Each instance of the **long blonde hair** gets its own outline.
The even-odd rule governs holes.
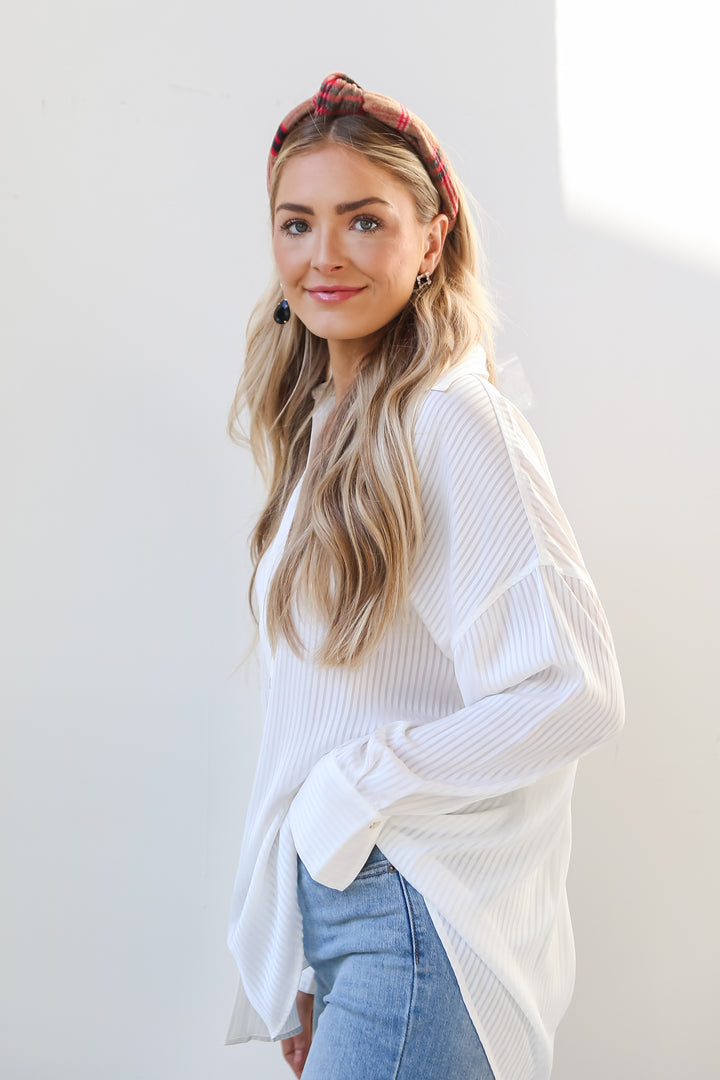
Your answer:
[[[480,247],[463,189],[459,185],[460,209],[429,288],[414,293],[403,310],[387,325],[383,338],[362,361],[353,384],[326,423],[319,451],[309,464],[289,538],[269,587],[266,606],[267,629],[273,648],[281,635],[300,656],[305,650],[296,622],[299,609],[320,619],[326,634],[316,662],[333,666],[357,663],[374,649],[407,602],[410,576],[422,542],[423,521],[412,435],[417,408],[438,376],[479,343],[485,349],[491,381],[494,371],[492,337],[495,310],[479,274]],[[246,360],[229,416],[228,431],[234,442],[248,442],[269,487],[269,497],[252,536],[253,578],[250,585],[251,605],[257,566],[275,535],[291,495],[307,466],[314,389],[327,379],[329,358],[326,342],[312,334],[295,316],[283,327],[273,321],[272,312],[283,296],[277,276],[257,304],[248,322]],[[325,119],[314,117],[301,123],[287,136],[273,170],[270,198],[272,212],[283,167],[293,156],[330,143],[350,147],[406,183],[414,198],[420,223],[429,223],[441,210],[438,194],[420,159],[401,136],[373,118],[356,115]],[[245,409],[249,415],[248,436],[241,431],[240,418]]]

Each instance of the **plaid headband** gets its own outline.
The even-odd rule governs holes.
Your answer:
[[[458,194],[445,158],[430,129],[417,117],[393,99],[373,92],[365,91],[346,75],[335,73],[325,78],[317,94],[292,110],[280,124],[271,148],[268,165],[268,188],[273,167],[285,139],[292,128],[309,116],[325,116],[332,117],[355,114],[372,116],[390,128],[401,133],[422,161],[441,198],[443,210],[449,216],[451,229],[458,214]]]

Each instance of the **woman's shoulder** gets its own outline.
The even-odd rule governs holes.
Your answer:
[[[446,513],[460,514],[468,523],[468,536],[477,537],[486,522],[503,523],[504,534],[517,538],[529,526],[535,550],[543,562],[551,563],[576,576],[585,572],[571,529],[560,506],[540,442],[524,414],[489,381],[482,367],[484,357],[475,353],[444,373],[424,398],[416,421],[415,448],[421,488],[427,507],[444,506]]]
[[[420,453],[427,445],[436,450],[456,443],[467,447],[494,444],[498,449],[506,442],[509,432],[522,422],[519,412],[502,395],[489,380],[485,351],[477,346],[459,362],[446,370],[430,387],[420,404],[416,418],[415,431],[416,448]]]
[[[443,374],[431,388],[421,404],[415,427],[415,451],[421,482],[434,476],[444,485],[453,477],[475,491],[482,487],[485,492],[514,491],[529,511],[529,503],[549,505],[557,499],[544,453],[538,437],[522,412],[488,380],[484,351],[476,350]]]

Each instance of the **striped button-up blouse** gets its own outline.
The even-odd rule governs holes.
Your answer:
[[[573,992],[574,952],[565,886],[571,839],[570,804],[577,759],[618,731],[623,721],[622,691],[612,641],[602,609],[558,500],[539,443],[524,417],[485,378],[485,356],[478,349],[439,379],[419,409],[414,436],[425,528],[422,550],[412,575],[409,613],[396,621],[377,648],[356,668],[323,668],[298,657],[282,640],[272,655],[263,630],[263,599],[287,538],[299,495],[299,483],[257,575],[264,718],[262,744],[245,827],[228,940],[242,977],[226,1041],[281,1039],[301,1030],[294,1001],[299,988],[312,989],[312,972],[303,953],[302,920],[296,893],[298,854],[314,880],[339,891],[350,885],[376,843],[401,874],[423,895],[497,1080],[541,1080],[550,1074],[554,1032]],[[333,403],[331,388],[316,403],[310,454]],[[320,641],[320,627],[301,626],[309,648]]]

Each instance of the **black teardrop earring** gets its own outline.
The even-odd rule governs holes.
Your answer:
[[[273,318],[276,323],[280,325],[283,325],[289,321],[291,313],[288,302],[284,297],[281,302],[275,307],[273,314]]]

